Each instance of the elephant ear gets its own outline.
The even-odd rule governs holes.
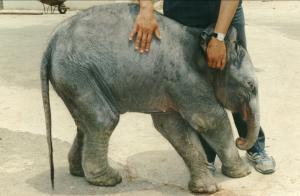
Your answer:
[[[202,31],[200,35],[200,45],[203,51],[206,53],[207,48],[208,44],[209,40],[210,42],[211,36],[211,35],[214,31],[215,24],[213,24],[209,26]]]
[[[226,38],[227,40],[233,43],[236,43],[237,41],[237,31],[235,27],[231,26],[230,26],[227,33]]]

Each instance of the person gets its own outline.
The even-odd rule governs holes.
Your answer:
[[[211,24],[215,23],[214,35],[208,44],[207,51],[207,62],[209,67],[222,70],[226,64],[226,47],[224,42],[224,38],[230,25],[233,25],[237,30],[237,39],[239,44],[247,50],[245,30],[245,20],[242,5],[242,1],[236,0],[213,0],[199,1],[193,0],[189,1],[179,0],[164,0],[163,8],[164,12],[164,15],[184,25],[194,27],[205,28]],[[154,15],[153,2],[148,0],[139,0],[140,10],[135,22],[134,26],[129,36],[129,39],[134,41],[135,49],[142,53],[150,52],[151,42],[154,34],[159,39],[161,39],[158,24]],[[259,172],[263,174],[269,174],[275,172],[275,160],[265,152],[265,135],[263,129],[260,127],[258,138],[255,144],[251,149],[247,150],[247,158],[254,164],[254,168]],[[200,137],[200,140],[206,153],[208,162],[209,162],[208,167],[213,173],[215,170],[215,165],[214,165],[216,154],[213,149],[209,146],[205,140]],[[233,118],[239,134],[241,137],[245,137],[247,133],[247,124],[239,113],[233,113]]]

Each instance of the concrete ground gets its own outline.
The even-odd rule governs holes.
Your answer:
[[[187,189],[189,174],[182,160],[160,134],[155,131],[148,115],[132,113],[123,115],[120,122],[111,139],[109,153],[110,160],[114,167],[119,169],[123,176],[123,183],[113,188],[102,188],[89,185],[83,178],[69,176],[67,162],[67,153],[75,133],[75,126],[68,112],[60,99],[51,90],[51,97],[53,116],[53,124],[56,177],[56,189],[53,193],[50,188],[48,164],[48,154],[45,137],[45,129],[39,80],[39,65],[42,53],[50,33],[56,24],[75,13],[70,11],[67,15],[50,15],[32,16],[0,15],[0,147],[0,195],[46,195],[50,194],[67,195],[190,195]],[[277,2],[270,2],[246,1],[244,5],[247,23],[247,31],[249,50],[256,68],[260,84],[261,115],[262,125],[267,135],[266,140],[267,150],[277,161],[277,172],[271,175],[262,175],[253,170],[252,175],[239,179],[230,179],[221,174],[219,161],[216,178],[223,189],[214,195],[259,195],[263,196],[300,195],[300,144],[299,140],[300,130],[298,124],[300,120],[300,68],[300,20],[300,2],[295,1]]]

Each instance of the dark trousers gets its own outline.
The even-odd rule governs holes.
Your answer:
[[[243,8],[240,6],[237,10],[232,22],[232,26],[234,26],[237,30],[237,39],[238,43],[246,49],[247,49],[245,30],[245,21],[244,17]],[[247,133],[247,125],[240,114],[238,113],[233,113],[233,118],[237,129],[240,137],[246,137]],[[250,149],[247,151],[252,153],[256,152],[260,152],[264,151],[265,147],[265,135],[262,128],[260,128],[258,138],[254,146]],[[215,160],[216,154],[214,151],[204,139],[200,136],[200,139],[205,151],[207,156],[208,162],[214,162]]]

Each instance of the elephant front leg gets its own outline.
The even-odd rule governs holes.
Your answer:
[[[215,193],[218,189],[216,182],[207,168],[207,162],[205,154],[201,144],[198,138],[198,136],[185,120],[177,113],[173,113],[163,114],[152,114],[152,118],[156,129],[170,142],[185,162],[190,171],[191,179],[189,183],[189,187],[190,191],[197,193]]]
[[[244,177],[251,173],[249,165],[243,160],[241,158],[235,145],[231,127],[230,122],[226,113],[224,111],[224,115],[218,115],[218,118],[215,118],[214,124],[214,128],[210,129],[205,129],[207,130],[201,133],[202,136],[209,144],[215,151],[219,157],[222,163],[222,170],[223,174],[229,177],[236,178]]]
[[[70,150],[68,155],[69,167],[70,174],[75,176],[84,177],[84,172],[82,166],[82,155],[83,137],[84,137],[83,132],[79,129],[77,129],[77,133],[72,146]]]

